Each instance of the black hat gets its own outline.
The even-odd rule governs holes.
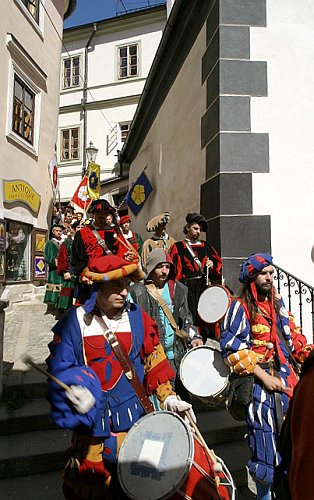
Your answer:
[[[195,224],[199,224],[201,229],[201,231],[206,232],[207,230],[207,222],[204,216],[200,214],[196,213],[188,213],[186,217],[186,221],[188,225]]]
[[[96,199],[98,200],[93,200],[89,206],[88,211],[89,213],[93,214],[98,211],[105,211],[111,213],[113,216],[115,213],[115,209],[111,206],[107,200],[101,199]]]
[[[61,228],[63,231],[64,227],[62,223],[55,223],[51,226],[51,230],[55,229],[56,228]]]

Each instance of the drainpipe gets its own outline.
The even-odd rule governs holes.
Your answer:
[[[97,29],[97,23],[93,23],[93,31],[90,37],[85,46],[85,59],[84,76],[83,97],[81,101],[82,108],[83,112],[83,150],[82,155],[83,153],[82,172],[82,179],[86,173],[86,159],[87,137],[87,112],[86,108],[87,98],[88,76],[88,49],[94,36],[95,36]]]
[[[5,300],[0,300],[0,396],[1,396],[3,389],[3,354],[4,334],[5,312],[4,310],[9,304],[9,302]]]

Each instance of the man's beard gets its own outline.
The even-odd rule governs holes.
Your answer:
[[[258,296],[260,296],[266,298],[271,298],[271,295],[272,285],[269,283],[262,285],[255,283],[256,285],[256,289]]]

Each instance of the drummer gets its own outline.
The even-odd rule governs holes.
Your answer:
[[[201,294],[212,279],[216,282],[221,280],[222,260],[213,246],[200,238],[200,234],[207,231],[207,222],[203,215],[196,213],[188,213],[186,217],[186,224],[183,229],[185,236],[184,240],[175,242],[170,249],[170,255],[176,267],[176,279],[180,281],[188,287],[188,305],[193,317],[193,323],[200,327],[201,331],[204,336],[210,334],[198,316],[197,311],[198,302]]]
[[[63,475],[63,490],[65,498],[72,500],[88,499],[93,500],[123,497],[116,479],[116,462],[119,449],[127,431],[147,412],[153,411],[148,395],[156,395],[163,410],[183,412],[191,408],[190,404],[176,398],[170,382],[175,374],[171,368],[159,339],[157,325],[138,305],[129,303],[126,299],[131,281],[137,282],[144,276],[137,263],[131,263],[118,256],[111,255],[90,259],[85,275],[94,282],[90,296],[83,306],[69,310],[53,328],[54,339],[50,346],[51,355],[47,361],[49,372],[67,385],[67,390],[50,381],[49,399],[52,406],[52,416],[57,425],[74,431],[68,462]],[[133,367],[121,368],[124,363],[132,363]]]
[[[187,287],[175,279],[175,267],[168,253],[159,247],[149,252],[146,264],[146,269],[147,275],[145,281],[133,284],[130,290],[130,296],[131,300],[138,304],[151,316],[158,326],[160,337],[160,341],[164,349],[170,364],[175,371],[179,368],[180,362],[186,350],[188,344],[194,347],[204,344],[202,338],[198,333],[197,329],[193,324],[192,316],[189,310],[187,298],[188,292]],[[177,375],[175,383],[175,389],[182,397],[187,397],[187,394],[182,393],[183,388]]]

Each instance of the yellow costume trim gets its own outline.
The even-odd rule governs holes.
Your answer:
[[[226,358],[226,362],[228,365],[233,367],[234,372],[241,375],[245,375],[253,372],[254,369],[258,362],[258,357],[256,353],[248,349],[244,349],[230,355]]]
[[[166,355],[163,348],[161,344],[159,342],[154,348],[153,352],[146,356],[144,360],[144,372],[147,373],[153,369],[159,364],[165,360],[167,359]]]

